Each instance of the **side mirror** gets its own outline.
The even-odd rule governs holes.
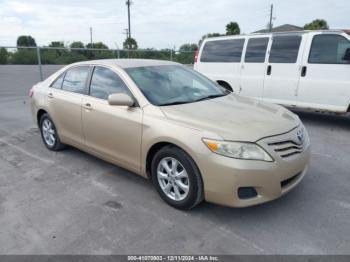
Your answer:
[[[348,61],[350,62],[350,48],[347,48],[345,52],[345,54],[343,58],[343,60]]]
[[[108,101],[109,105],[116,106],[126,106],[130,107],[134,105],[135,103],[133,99],[133,98],[126,94],[120,93],[116,94],[112,94],[108,96]]]

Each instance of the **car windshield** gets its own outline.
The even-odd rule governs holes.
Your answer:
[[[161,106],[180,104],[191,103],[223,96],[228,95],[226,94],[231,93],[200,74],[181,65],[164,65],[160,66],[154,66],[130,68],[124,69],[126,71],[149,101],[154,105]]]

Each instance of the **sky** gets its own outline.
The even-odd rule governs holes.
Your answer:
[[[276,26],[287,23],[301,26],[317,18],[326,19],[332,29],[350,29],[350,0],[344,0],[216,0],[134,0],[131,9],[131,34],[137,41],[140,48],[176,48],[185,43],[197,43],[203,34],[216,32],[224,33],[226,24],[232,21],[238,22],[242,33],[250,33],[266,27],[269,19],[269,5],[274,4],[274,25]],[[125,28],[127,28],[127,8],[124,0],[33,0],[0,0],[0,46],[16,45],[16,40],[19,35],[31,35],[35,38],[38,45],[47,45],[52,41],[63,41],[68,44],[74,41],[90,42],[90,27],[93,27],[93,42],[103,41],[111,48],[121,47],[125,36]]]

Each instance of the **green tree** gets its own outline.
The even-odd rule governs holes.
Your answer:
[[[196,51],[198,49],[198,45],[194,43],[187,43],[189,44],[184,44],[181,46],[180,46],[179,50],[180,52],[189,51]]]
[[[101,42],[98,42],[94,43],[90,44],[92,43],[90,43],[86,45],[86,48],[102,49],[108,49],[108,46]]]
[[[129,37],[124,41],[123,46],[123,48],[126,49],[130,50],[134,50],[138,49],[138,45],[136,40],[133,38],[129,38]]]
[[[17,46],[35,47],[36,47],[36,42],[34,38],[32,36],[28,35],[29,36],[22,35],[17,38]]]
[[[187,64],[193,64],[194,62],[194,58],[195,52],[198,48],[198,45],[194,43],[190,43],[186,44],[182,44],[184,45],[180,46],[179,51],[176,55],[176,61],[180,63]]]
[[[115,55],[111,52],[106,50],[88,50],[83,52],[88,59],[100,59],[113,58],[114,56]],[[101,49],[109,49],[107,45],[101,42],[98,42],[94,43],[90,43],[86,45],[86,48]]]
[[[237,22],[230,22],[230,23],[226,25],[226,35],[239,35],[240,33],[240,28]]]
[[[76,42],[72,42],[69,47],[72,48],[84,48],[85,47],[83,43],[79,41],[74,41]]]
[[[0,48],[0,64],[4,64],[3,65],[8,63],[8,55],[9,57],[8,51],[4,48]]]
[[[139,50],[136,52],[129,53],[129,57],[135,58],[150,59],[169,60],[170,58],[170,49],[167,49],[157,50],[153,48],[146,48],[148,49]],[[121,57],[128,57],[128,51],[121,51]]]
[[[322,19],[316,19],[309,23],[304,25],[304,29],[307,30],[325,30],[329,29],[329,26],[326,20]]]
[[[49,47],[53,47],[64,48],[65,46],[64,47],[64,42],[60,41],[54,41],[50,43],[49,46]]]
[[[73,52],[68,52],[59,57],[55,60],[55,64],[68,64],[76,62],[84,61],[88,59],[87,58],[85,55],[78,53],[76,53],[72,51]]]
[[[72,42],[69,47],[72,48],[85,48],[85,45],[80,41],[74,41],[76,42]],[[84,56],[86,55],[86,51],[82,50],[71,50],[71,53],[76,54],[82,55]],[[85,59],[86,61],[86,58]]]
[[[41,60],[42,64],[58,64],[57,59],[68,51],[65,50],[59,49],[49,49],[42,48],[44,49],[40,49],[41,53]],[[64,48],[64,42],[60,41],[54,41],[49,44],[49,47],[52,48]]]
[[[18,49],[14,54],[13,52],[12,58],[11,60],[12,64],[24,64],[26,65],[37,64],[37,57],[36,50],[30,49]]]

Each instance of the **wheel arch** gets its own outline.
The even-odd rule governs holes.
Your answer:
[[[39,127],[40,121],[40,120],[43,114],[47,113],[47,111],[43,109],[39,109],[37,112],[36,117],[37,123]]]
[[[222,80],[218,80],[216,81],[220,86],[225,87],[223,88],[230,90],[228,91],[234,92],[233,88],[232,87],[227,81]]]
[[[151,178],[151,172],[150,174],[152,160],[156,153],[162,148],[166,146],[172,146],[176,147],[185,152],[188,156],[192,158],[198,169],[200,172],[200,170],[195,160],[191,154],[182,146],[176,143],[168,141],[157,141],[159,142],[155,142],[152,146],[151,145],[147,151],[147,153],[145,159],[145,173],[148,178]]]

